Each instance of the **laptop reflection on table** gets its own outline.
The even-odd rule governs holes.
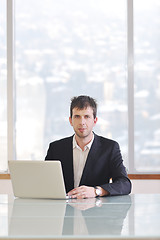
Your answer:
[[[62,235],[63,229],[64,218],[66,209],[66,200],[59,200],[61,201],[56,200],[52,201],[53,200],[33,199],[26,199],[16,198],[13,203],[12,212],[10,215],[9,224],[9,236],[43,236],[58,235]]]

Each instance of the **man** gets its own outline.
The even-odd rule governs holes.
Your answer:
[[[45,160],[60,160],[62,165],[66,190],[69,196],[73,198],[87,198],[100,196],[129,194],[131,191],[131,183],[127,175],[123,162],[118,143],[114,141],[97,135],[92,131],[97,122],[97,105],[95,100],[88,96],[80,96],[78,97],[74,97],[71,101],[69,121],[74,130],[75,134],[72,136],[50,143],[48,151]],[[110,179],[112,179],[112,183],[110,183]]]

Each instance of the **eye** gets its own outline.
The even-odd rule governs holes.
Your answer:
[[[91,118],[90,117],[89,115],[85,115],[86,120],[87,118]]]
[[[79,115],[75,115],[74,118],[79,118]]]

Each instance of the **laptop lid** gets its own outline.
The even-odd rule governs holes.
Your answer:
[[[41,161],[21,160],[12,160],[8,162],[10,173],[12,183],[13,191],[15,197],[26,198],[44,198],[63,199],[67,198],[65,188],[62,170],[61,163],[60,161]]]

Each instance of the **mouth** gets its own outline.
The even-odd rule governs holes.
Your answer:
[[[81,132],[83,132],[87,129],[85,128],[78,128],[78,130]]]

